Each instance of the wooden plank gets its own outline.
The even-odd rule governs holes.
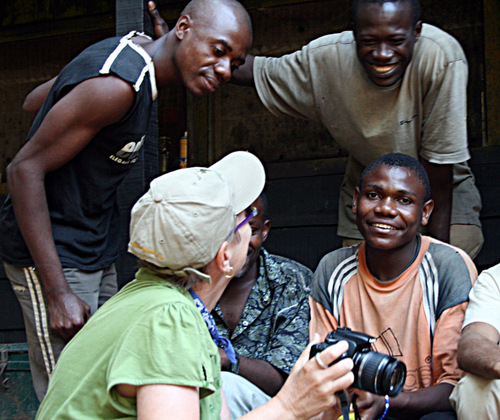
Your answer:
[[[2,272],[0,275],[0,302],[3,302],[0,306],[0,330],[20,330],[24,329],[24,322],[20,306],[11,286],[10,281],[7,279],[2,267]]]
[[[500,178],[500,146],[492,146],[483,148],[475,148],[471,149],[471,153],[472,157],[470,161],[470,165],[476,179],[476,184],[480,192],[482,199],[482,203],[481,220],[500,217],[500,185],[498,181]]]
[[[338,224],[338,198],[340,186],[343,178],[343,174],[336,175],[322,175],[311,177],[302,177],[272,180],[267,181],[266,192],[269,203],[269,213],[272,217],[274,227],[324,226]]]
[[[475,260],[476,265],[479,271],[483,269],[488,268],[500,262],[500,254],[498,251],[498,247],[500,243],[500,217],[485,218],[481,219],[484,238],[485,240],[483,247]]]
[[[342,241],[336,234],[337,225],[319,227],[315,226],[292,228],[275,228],[272,226],[268,239],[264,245],[269,252],[284,256],[300,262],[310,268],[314,271],[322,257],[327,253],[341,247]]]
[[[148,0],[116,0],[116,31],[117,35],[123,35],[134,29],[143,32],[152,36],[154,35],[154,30],[151,16],[150,16],[147,4]]]
[[[186,96],[187,108],[187,120],[188,142],[188,166],[206,166],[214,162],[218,157],[213,156],[211,151],[212,137],[212,115],[210,109],[210,95],[201,97],[194,97],[191,93]]]
[[[112,29],[115,25],[115,18],[114,13],[106,13],[106,14],[76,17],[71,19],[62,19],[58,20],[54,19],[44,21],[25,24],[7,26],[0,27],[0,43],[4,43],[49,37],[54,37],[76,33],[84,33]]]
[[[315,3],[322,2],[327,3],[331,3],[331,0],[314,0],[316,1],[308,0],[241,0],[241,2],[245,7],[248,10],[283,6],[300,4]],[[158,8],[163,18],[168,22],[175,22],[178,18],[183,9],[187,3],[187,1],[166,0],[157,0]]]
[[[487,141],[489,145],[500,145],[500,118],[497,117],[500,115],[500,97],[498,93],[500,89],[500,26],[498,23],[500,19],[500,2],[497,0],[484,0],[484,37],[486,85],[486,122],[488,137]]]
[[[344,174],[347,161],[347,158],[328,158],[326,159],[318,159],[302,161],[285,162],[271,163],[265,164],[265,167],[268,178],[273,180],[285,178],[304,177],[308,177],[322,175],[342,175]]]

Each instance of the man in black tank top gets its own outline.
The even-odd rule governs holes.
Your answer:
[[[122,38],[110,38],[89,47],[64,68],[58,76],[35,89],[25,100],[24,110],[37,114],[25,144],[7,168],[7,177],[10,194],[0,210],[0,255],[24,313],[34,385],[39,399],[45,395],[48,378],[62,348],[84,324],[94,310],[117,290],[114,263],[118,255],[119,233],[115,223],[117,216],[116,189],[136,160],[143,143],[158,86],[183,85],[196,96],[214,92],[218,86],[230,79],[232,71],[242,65],[251,45],[252,33],[250,18],[241,4],[234,0],[193,0],[186,7],[172,30],[155,41],[134,32]]]

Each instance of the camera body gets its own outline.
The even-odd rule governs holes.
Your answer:
[[[377,340],[375,338],[363,333],[354,331],[345,327],[338,327],[335,331],[328,333],[324,342],[311,346],[310,357],[311,358],[328,347],[342,340],[347,341],[349,349],[331,364],[333,364],[345,358],[352,358],[354,365],[353,369],[354,379],[353,387],[380,395],[389,395],[391,398],[397,396],[403,388],[406,377],[406,368],[405,364],[388,355],[376,352],[371,349],[371,345]]]

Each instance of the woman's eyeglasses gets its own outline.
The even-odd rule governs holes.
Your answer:
[[[258,209],[254,207],[251,207],[250,210],[251,210],[248,216],[240,223],[234,228],[232,232],[233,234],[245,224],[258,214]]]

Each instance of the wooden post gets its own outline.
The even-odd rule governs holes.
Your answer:
[[[496,0],[484,0],[484,33],[485,51],[486,83],[486,117],[487,145],[500,145],[500,120],[498,116],[500,112],[500,100],[498,93],[500,86],[500,26],[498,22],[500,18],[500,3]]]

